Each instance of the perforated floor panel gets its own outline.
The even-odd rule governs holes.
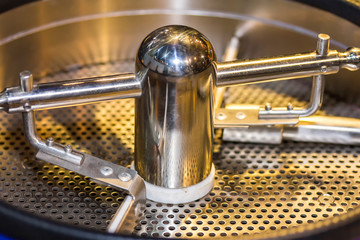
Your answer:
[[[217,168],[215,185],[212,191],[202,199],[188,204],[168,205],[147,201],[146,216],[134,230],[134,234],[142,236],[165,237],[216,238],[268,232],[304,225],[349,212],[360,204],[360,147],[339,145],[286,142],[280,145],[262,145],[227,142],[221,143],[221,131],[217,131],[214,162]],[[123,200],[122,193],[105,186],[101,186],[73,172],[34,159],[34,152],[26,142],[23,135],[21,115],[0,113],[0,199],[29,212],[70,224],[104,231],[112,216]],[[43,138],[53,137],[59,143],[72,145],[77,149],[118,164],[129,166],[134,157],[134,119],[133,100],[120,100],[104,103],[37,112],[37,128]],[[226,93],[226,103],[239,103],[262,104],[271,102],[275,105],[285,105],[290,102],[297,106],[303,106],[308,99],[310,86],[303,81],[295,80],[233,88]],[[40,81],[55,81],[133,71],[133,60],[79,68],[70,68],[66,71],[46,77]],[[330,96],[325,96],[324,109],[321,114],[355,117],[360,118],[360,110],[357,106],[337,101]]]

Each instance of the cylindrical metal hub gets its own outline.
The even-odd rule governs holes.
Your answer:
[[[143,92],[141,97],[136,99],[135,112],[135,168],[145,181],[156,186],[172,189],[181,189],[197,184],[202,181],[209,175],[212,165],[213,125],[213,98],[214,76],[212,62],[216,60],[214,49],[209,40],[196,30],[185,26],[168,26],[157,29],[147,36],[142,42],[137,55],[136,64],[136,70],[138,74],[143,73]]]

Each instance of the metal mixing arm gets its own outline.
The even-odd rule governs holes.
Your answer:
[[[0,109],[10,113],[17,112],[24,112],[30,110],[37,110],[71,106],[79,105],[124,98],[132,98],[141,96],[141,74],[139,73],[137,77],[132,73],[128,73],[109,76],[81,79],[76,79],[50,83],[46,83],[30,86],[29,90],[25,90],[26,79],[32,77],[30,71],[25,71],[20,74],[21,86],[8,88],[4,89],[0,95]]]
[[[306,77],[310,77],[316,75],[325,75],[337,73],[340,68],[345,68],[351,70],[351,71],[358,70],[360,61],[360,48],[351,48],[345,52],[339,52],[335,50],[330,50],[322,51],[319,49],[316,51],[307,53],[284,56],[250,60],[242,60],[220,63],[216,62],[214,63],[216,71],[216,86],[226,86],[238,84],[245,84],[269,81],[273,81],[293,79]],[[321,44],[328,45],[329,41],[328,35],[320,34],[319,41]]]
[[[37,150],[36,158],[89,177],[96,182],[110,186],[128,193],[112,220],[107,231],[112,232],[132,233],[137,221],[143,214],[145,206],[145,185],[143,179],[138,175],[136,171],[95,157],[72,149],[71,145],[65,146],[55,142],[51,137],[46,140],[41,139],[36,132],[35,119],[35,113],[30,105],[34,101],[26,101],[23,108],[26,111],[22,113],[25,136],[33,148]],[[101,82],[101,78],[84,81],[84,86],[78,83],[74,84],[76,89],[83,89],[86,95],[91,92],[96,92],[95,87],[101,94],[108,93],[107,97],[131,96],[136,95],[136,90],[141,89],[136,83],[135,78],[131,79],[125,75],[122,75],[111,78],[107,77],[103,79],[105,84],[96,88],[97,82]],[[30,72],[27,71],[20,74],[20,88],[15,91],[18,93],[22,92],[22,96],[37,96],[31,94],[33,88],[32,84],[33,78]],[[80,102],[85,103],[81,96],[81,91],[72,92],[69,88],[65,81],[61,83],[50,84],[50,86],[59,85],[65,86],[63,94],[67,92]],[[36,99],[46,99],[46,95],[40,94]],[[53,102],[53,106],[60,102]],[[44,106],[44,104],[39,104],[35,106]],[[125,93],[120,95],[122,89]],[[106,88],[107,85],[114,86]],[[116,94],[113,88],[117,89]],[[62,96],[58,91],[57,95]],[[53,98],[58,100],[63,98]]]

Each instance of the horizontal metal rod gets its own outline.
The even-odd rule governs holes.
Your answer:
[[[360,48],[352,48],[345,52],[339,52],[331,49],[326,56],[319,55],[316,51],[308,53],[298,54],[286,56],[266,58],[251,60],[242,60],[219,63],[220,62],[214,62],[214,66],[216,71],[216,86],[225,86],[237,84],[244,84],[269,81],[273,81],[293,79],[318,75],[324,75],[337,73],[340,68],[346,68],[350,70],[358,70],[360,59]]]
[[[137,97],[141,96],[141,81],[139,81],[133,73],[108,76],[64,81],[34,85],[30,91],[23,91],[23,87],[14,87],[5,89],[0,95],[0,109],[1,109],[10,113],[15,112],[23,112],[31,110],[45,109],[78,105],[85,104],[114,99],[129,98]]]

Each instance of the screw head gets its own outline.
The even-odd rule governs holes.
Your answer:
[[[129,173],[125,172],[123,172],[119,174],[118,177],[121,181],[126,182],[130,181],[132,178],[132,177]]]
[[[246,114],[242,113],[243,112],[239,112],[237,113],[236,113],[235,117],[240,120],[245,119],[246,118]]]
[[[100,169],[101,174],[105,175],[103,176],[108,176],[112,174],[113,173],[113,169],[110,167],[106,166],[102,166]]]
[[[221,120],[225,120],[227,117],[228,116],[224,113],[220,113],[222,112],[218,113],[217,113],[215,117],[217,118],[215,119]]]

